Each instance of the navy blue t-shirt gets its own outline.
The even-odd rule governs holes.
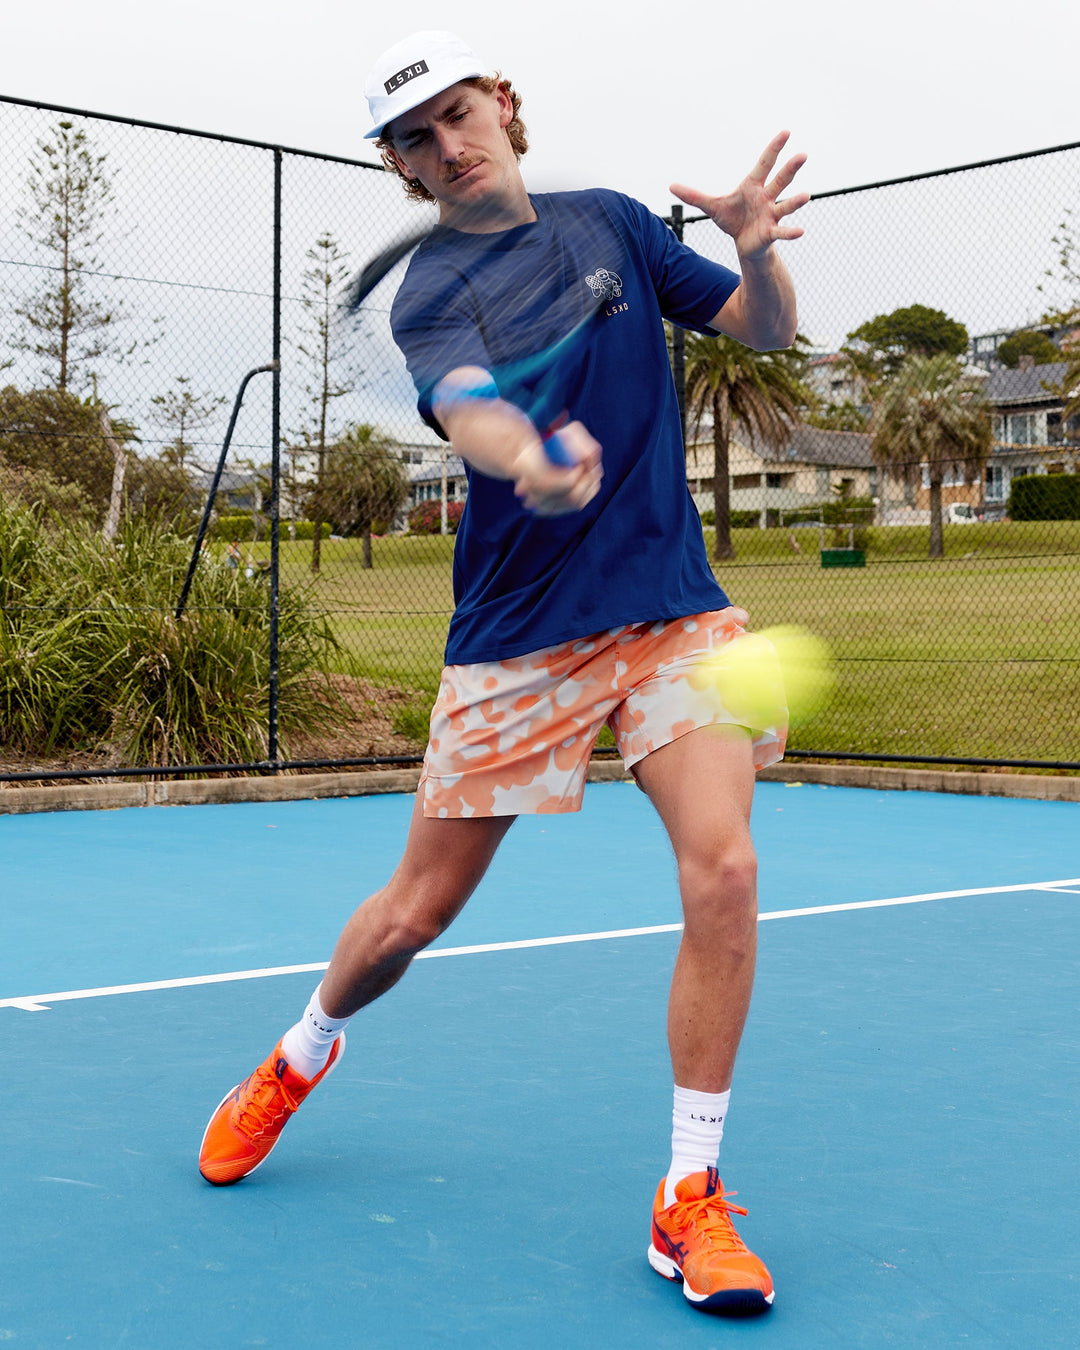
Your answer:
[[[580,421],[601,444],[604,476],[599,494],[582,511],[560,517],[539,517],[524,509],[510,484],[465,466],[470,487],[455,542],[453,577],[456,606],[446,648],[447,665],[505,659],[621,625],[675,618],[725,607],[729,601],[710,571],[699,518],[687,486],[679,413],[662,319],[703,332],[739,283],[739,275],[694,253],[640,203],[613,191],[593,190],[531,196],[538,220],[503,232],[479,236],[439,227],[414,256],[393,306],[391,324],[419,393],[419,411],[442,436],[431,410],[431,391],[442,377],[459,366],[503,367],[549,345],[566,331],[567,311],[550,303],[558,293],[587,300],[586,280],[602,271],[617,282],[582,351],[574,351],[558,389],[569,418]],[[499,394],[527,407],[529,378],[521,388],[500,379]]]

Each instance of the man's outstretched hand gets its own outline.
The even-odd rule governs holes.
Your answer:
[[[750,173],[731,194],[712,196],[681,184],[670,185],[672,194],[687,204],[703,212],[723,231],[733,238],[740,258],[748,261],[762,258],[776,241],[798,239],[803,233],[801,226],[784,223],[788,218],[810,200],[810,193],[798,193],[789,198],[780,199],[806,160],[804,153],[793,156],[770,179],[780,154],[789,139],[789,132],[783,130],[773,138]]]

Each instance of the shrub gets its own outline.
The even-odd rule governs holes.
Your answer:
[[[1080,520],[1080,474],[1028,475],[1014,479],[1011,484],[1008,505],[1008,516],[1014,520]]]
[[[179,623],[172,617],[190,556],[191,543],[148,519],[126,523],[111,548],[86,526],[47,524],[42,513],[0,504],[0,744],[35,757],[88,751],[112,763],[139,764],[260,760],[267,756],[269,608],[266,595],[237,572],[207,559],[198,567],[185,615]],[[337,647],[327,620],[313,612],[300,589],[282,586],[280,598],[279,720],[284,743],[290,733],[317,729],[333,719],[335,709],[326,674]]]
[[[208,532],[210,537],[229,541],[252,542],[255,538],[255,529],[251,511],[238,514],[220,514],[216,516]]]
[[[408,522],[410,533],[420,535],[430,535],[439,534],[441,530],[441,519],[442,505],[438,499],[420,504],[408,513]],[[448,502],[447,507],[447,524],[449,533],[456,534],[464,508],[464,502]]]
[[[315,523],[311,521],[297,521],[289,523],[282,522],[280,529],[282,539],[294,539],[298,541],[313,541],[315,536]],[[331,535],[331,525],[327,522],[323,522],[321,529],[321,539],[328,539]]]

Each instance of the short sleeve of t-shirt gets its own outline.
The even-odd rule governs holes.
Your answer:
[[[722,265],[705,258],[680,241],[664,222],[640,203],[628,198],[619,198],[633,222],[644,249],[647,262],[663,317],[679,326],[703,332],[716,332],[709,324],[740,284],[739,275]]]

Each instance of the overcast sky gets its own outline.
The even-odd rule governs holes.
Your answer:
[[[786,127],[810,158],[799,182],[821,192],[1080,140],[1080,110],[1071,73],[1078,1],[912,0],[885,8],[854,0],[733,6],[692,1],[543,0],[538,6],[459,0],[452,7],[414,0],[406,20],[365,17],[396,8],[331,0],[182,0],[171,8],[134,0],[54,0],[44,11],[25,4],[4,16],[7,54],[1,94],[374,161],[362,82],[375,56],[412,30],[451,25],[520,90],[533,146],[523,165],[534,189],[602,185],[627,192],[667,215],[673,180],[725,192],[744,175],[774,131]],[[152,399],[179,374],[229,401],[242,372],[268,358],[271,207],[267,156],[91,124],[94,148],[107,152],[118,199],[101,255],[104,295],[137,322],[159,321],[160,337],[135,361],[102,367],[109,396],[149,427]],[[818,202],[805,212],[806,238],[783,247],[797,285],[802,332],[827,350],[865,319],[916,302],[940,308],[978,334],[1036,322],[1054,299],[1045,288],[1064,211],[1080,212],[1080,151],[966,175]],[[324,230],[335,234],[356,266],[415,212],[392,180],[303,159],[287,161],[285,240],[287,398],[298,398],[302,372],[289,341],[304,316],[295,300],[308,246]],[[13,109],[0,133],[0,165],[11,188],[0,202],[0,238],[5,256],[34,262],[16,218],[32,146],[54,119]],[[353,420],[382,417],[372,391],[404,408],[413,434],[412,392],[395,354],[379,355],[359,388]],[[731,242],[707,225],[686,232],[693,248],[736,266]],[[249,395],[244,434],[254,442],[262,435],[269,384]],[[0,279],[15,298],[32,291],[39,274],[16,267]],[[24,354],[14,378],[38,378]]]
[[[1071,70],[1078,25],[1076,0],[914,0],[877,7],[862,0],[823,0],[736,6],[698,0],[545,0],[539,4],[416,0],[402,7],[330,0],[184,0],[164,7],[139,0],[52,0],[48,7],[10,6],[6,14],[3,93],[370,159],[362,134],[370,124],[362,94],[363,76],[377,52],[418,27],[453,27],[522,91],[534,147],[527,162],[532,186],[601,184],[627,191],[663,213],[671,180],[723,191],[741,177],[774,129],[790,127],[793,145],[811,155],[803,177],[807,189],[821,191],[1080,139],[1080,109]]]

